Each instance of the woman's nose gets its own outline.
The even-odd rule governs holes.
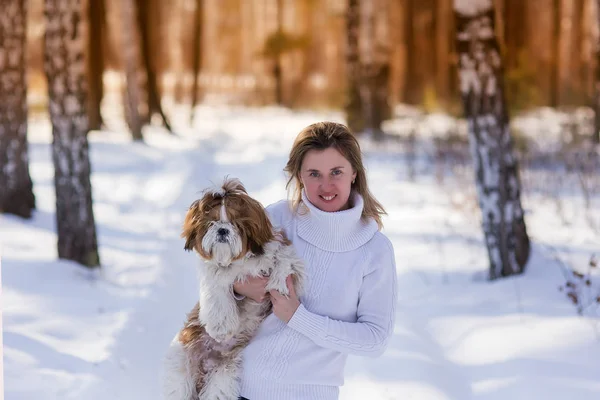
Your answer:
[[[325,177],[321,180],[320,185],[323,188],[329,188],[331,187],[333,182],[332,183],[331,178],[327,177]]]

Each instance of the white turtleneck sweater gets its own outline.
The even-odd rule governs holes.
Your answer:
[[[376,222],[371,219],[366,222],[361,219],[363,201],[360,195],[354,194],[352,209],[332,213],[319,210],[304,195],[298,213],[292,212],[288,201],[284,200],[267,207],[272,223],[284,230],[305,263],[306,275],[305,293],[300,298],[301,304],[287,325],[271,313],[261,325],[258,332],[244,351],[243,356],[241,395],[251,400],[338,400],[339,388],[343,383],[344,366],[348,354],[375,357],[382,354],[393,331],[397,296],[394,252],[390,241],[378,229]]]

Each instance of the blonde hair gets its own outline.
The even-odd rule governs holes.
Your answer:
[[[363,219],[373,218],[377,222],[379,229],[383,229],[382,216],[387,214],[383,207],[375,198],[369,190],[366,175],[366,171],[362,161],[362,155],[359,143],[346,125],[333,122],[320,122],[309,125],[298,134],[291,149],[288,162],[284,170],[288,176],[286,187],[288,193],[293,185],[292,204],[293,209],[297,210],[302,198],[302,186],[300,175],[303,159],[307,152],[311,150],[324,150],[328,148],[334,148],[342,154],[350,163],[356,173],[356,177],[351,189],[362,196],[364,203],[362,214]]]

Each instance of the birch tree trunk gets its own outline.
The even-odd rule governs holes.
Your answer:
[[[25,0],[6,0],[3,5],[3,14],[0,20],[0,193],[0,212],[9,213],[26,218],[31,218],[31,212],[35,207],[35,199],[28,166],[27,119],[28,112],[27,103],[26,63],[25,59],[26,51],[27,12]]]
[[[595,83],[594,107],[595,115],[595,127],[592,138],[594,143],[600,144],[600,39],[598,39],[598,43],[596,43],[596,60]],[[600,27],[600,0],[596,0],[596,16],[599,29]]]
[[[90,165],[87,136],[89,126],[86,108],[87,89],[86,84],[86,67],[84,55],[85,40],[82,17],[84,13],[85,2],[81,0],[45,0],[46,30],[44,48],[44,65],[48,83],[49,112],[52,125],[53,140],[52,151],[55,171],[56,211],[58,238],[58,258],[76,261],[88,267],[99,266],[99,259],[93,210],[90,177]]]
[[[360,83],[361,77],[359,40],[360,20],[360,0],[348,0],[346,23],[347,46],[346,51],[347,85],[347,93],[345,107],[345,111],[347,124],[351,131],[357,134],[363,131],[365,127],[365,122],[363,116],[363,110],[360,91]]]
[[[490,262],[490,279],[522,273],[529,256],[530,246],[524,222],[524,215],[520,200],[520,185],[518,177],[517,162],[510,130],[503,89],[502,62],[496,36],[494,30],[494,9],[491,0],[455,0],[454,5],[456,24],[456,42],[459,61],[459,74],[462,101],[468,125],[469,141],[474,162],[477,191],[482,214],[483,229]]]
[[[142,130],[143,120],[140,110],[142,95],[138,72],[140,63],[140,56],[138,48],[139,41],[137,36],[136,23],[136,9],[134,0],[120,0],[120,4],[122,20],[122,40],[123,58],[125,73],[125,79],[124,108],[126,121],[134,140],[143,140]]]

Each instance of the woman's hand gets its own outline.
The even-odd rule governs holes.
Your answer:
[[[285,296],[275,290],[270,290],[271,300],[273,307],[273,313],[281,320],[287,324],[294,314],[300,305],[300,302],[295,291],[292,281],[292,277],[288,276],[286,279],[286,283],[289,292],[289,296]]]
[[[243,282],[236,282],[233,286],[235,293],[245,296],[259,303],[265,300],[267,293],[265,288],[268,282],[269,278],[267,277],[249,277]]]

